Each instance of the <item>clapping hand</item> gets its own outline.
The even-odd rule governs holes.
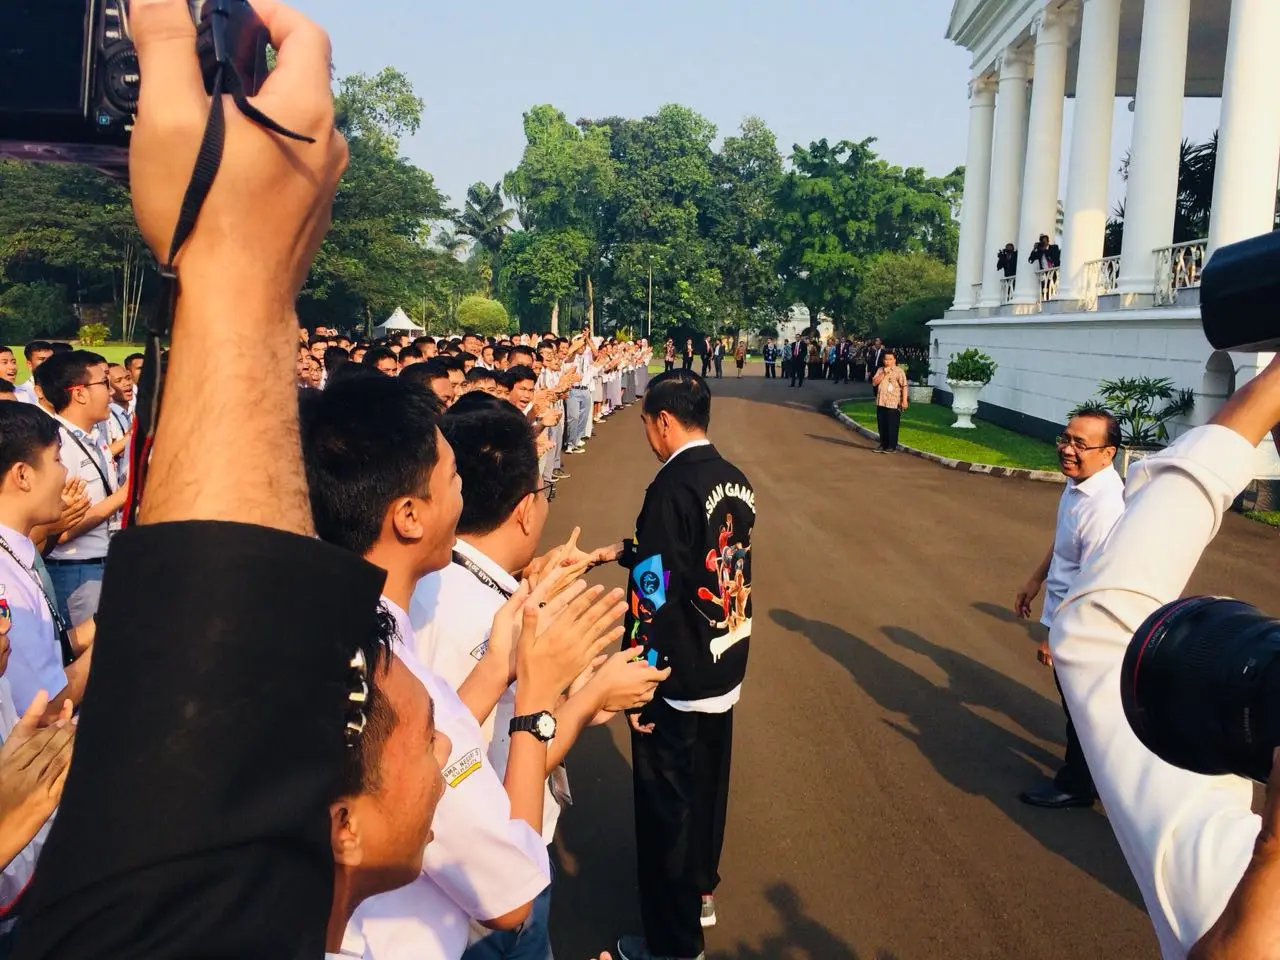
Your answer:
[[[40,691],[0,748],[0,863],[7,864],[32,840],[57,807],[70,765],[75,734],[71,701],[66,701],[57,719],[51,725],[41,728],[40,724],[48,706],[48,693]]]
[[[537,588],[524,605],[521,629],[516,651],[516,677],[521,687],[554,700],[606,649],[621,639],[623,629],[620,623],[626,609],[621,589],[606,592],[603,587],[586,587],[578,580],[555,601],[539,601]]]

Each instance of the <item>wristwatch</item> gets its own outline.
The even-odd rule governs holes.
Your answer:
[[[513,717],[510,722],[509,733],[513,735],[518,732],[525,732],[531,734],[544,743],[553,740],[556,734],[557,726],[555,717],[549,711],[541,711],[537,713],[523,716]]]

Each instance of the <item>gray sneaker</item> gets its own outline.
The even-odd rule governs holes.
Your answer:
[[[700,922],[702,927],[706,928],[715,926],[717,922],[715,899],[713,895],[703,895],[701,899],[701,909]]]
[[[655,955],[650,952],[643,937],[639,936],[624,936],[617,941],[617,948],[618,960],[705,960],[705,951],[700,953],[695,958],[679,958]]]

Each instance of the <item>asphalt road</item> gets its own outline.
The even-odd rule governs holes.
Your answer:
[[[1021,805],[1016,794],[1055,768],[1063,750],[1063,721],[1050,672],[1037,663],[1031,631],[1010,614],[1013,597],[1051,541],[1059,486],[960,473],[908,456],[871,456],[869,445],[825,413],[829,401],[857,391],[820,383],[797,390],[762,378],[757,364],[749,377],[716,381],[711,440],[753,481],[759,515],[753,538],[754,630],[750,668],[736,720],[731,800],[716,927],[708,933],[711,960],[922,960],[926,958],[1152,958],[1158,954],[1140,899],[1101,810],[1042,811]],[[617,722],[587,731],[568,759],[575,804],[562,818],[555,849],[560,869],[553,906],[553,943],[559,960],[594,957],[621,933],[638,932],[628,730]],[[580,524],[588,548],[627,536],[657,462],[646,446],[634,405],[599,426],[586,454],[565,459],[573,478],[562,483],[548,529],[548,542]],[[1273,599],[1280,540],[1275,531],[1232,514],[1192,584],[1192,591],[1232,594],[1265,606]],[[621,586],[616,567],[601,579]]]

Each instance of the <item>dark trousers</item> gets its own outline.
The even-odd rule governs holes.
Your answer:
[[[790,386],[803,386],[806,368],[804,360],[798,359],[792,359],[791,364]]]
[[[765,378],[768,379],[776,378],[776,363],[771,361],[765,363]]]
[[[723,358],[718,356],[714,358],[715,374],[716,378],[722,378],[722,374]]]
[[[655,955],[686,958],[697,957],[705,948],[700,921],[701,897],[714,892],[719,882],[718,866],[723,845],[728,796],[733,724],[732,711],[718,714],[680,712],[671,707],[659,696],[643,711],[642,722],[655,724],[652,734],[632,733],[633,774],[640,905],[647,948]]]
[[[683,370],[691,370],[693,363],[693,356],[683,356]]]
[[[665,372],[672,372],[675,365],[674,360],[664,360],[664,366]]]
[[[710,355],[704,355],[701,359],[701,374],[704,378],[708,376],[711,363],[711,359]]]
[[[893,408],[877,405],[877,422],[881,449],[890,450],[896,449],[898,445],[901,414],[901,408]]]
[[[1060,790],[1068,793],[1084,795],[1096,795],[1096,789],[1083,751],[1077,735],[1055,670],[1054,677],[1066,719],[1066,749],[1064,763],[1054,778],[1054,784]]]

